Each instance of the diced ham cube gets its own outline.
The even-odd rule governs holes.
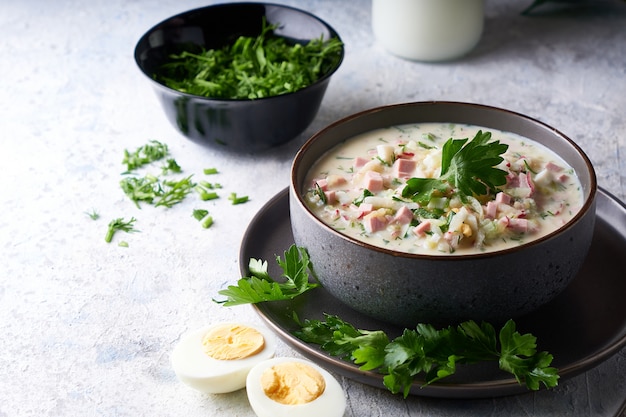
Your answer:
[[[405,206],[402,206],[396,213],[393,220],[398,223],[402,224],[406,224],[410,223],[413,219],[413,213],[410,209]]]
[[[330,190],[328,191],[324,191],[324,193],[326,200],[326,204],[332,205],[333,204],[337,202],[336,192],[334,190]]]
[[[518,195],[521,197],[531,197],[534,193],[534,185],[530,174],[525,173],[520,171],[518,178],[519,178],[519,190]]]
[[[346,178],[340,175],[334,174],[328,176],[326,180],[327,182],[327,188],[329,189],[334,188],[338,188],[344,185],[348,182]]]
[[[363,219],[363,225],[367,233],[372,233],[376,232],[385,228],[387,224],[387,220],[386,216],[382,215],[377,211],[367,214]]]
[[[356,171],[364,166],[370,160],[360,157],[356,157],[355,159],[354,157],[353,166],[354,170]]]
[[[413,173],[417,166],[417,162],[415,160],[407,159],[397,159],[393,165],[393,175],[398,178],[406,178],[411,177]]]
[[[527,232],[528,230],[528,221],[527,219],[515,218],[510,218],[506,228],[508,228],[517,232]]]
[[[430,231],[431,225],[430,221],[426,220],[416,226],[413,230],[414,233],[419,236],[423,236],[427,233],[426,232]]]
[[[511,197],[507,194],[503,192],[500,192],[496,194],[496,197],[495,202],[498,203],[505,204],[509,204],[511,200]]]
[[[549,161],[544,168],[534,178],[535,182],[541,186],[545,186],[555,181],[563,183],[569,179],[568,175],[562,172],[563,168]]]
[[[495,219],[496,215],[497,215],[498,203],[493,201],[489,201],[486,206],[485,214],[485,218],[490,219]]]
[[[513,173],[509,173],[506,178],[507,186],[507,187],[512,188],[520,187],[519,186],[519,177]]]
[[[364,182],[363,187],[374,193],[383,190],[384,186],[383,182],[383,178],[381,174],[377,172],[373,171],[367,171],[364,176]]]
[[[563,170],[563,169],[561,166],[557,165],[550,161],[546,164],[545,169],[552,172],[559,172]]]

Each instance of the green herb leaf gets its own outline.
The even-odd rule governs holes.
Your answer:
[[[138,208],[140,207],[139,203],[142,202],[155,205],[155,207],[164,206],[169,208],[183,201],[188,194],[193,190],[196,184],[191,181],[192,175],[179,180],[162,180],[152,175],[147,175],[143,177],[128,176],[124,178],[120,181],[120,185],[125,194],[133,201]]]
[[[318,344],[333,356],[360,364],[362,370],[371,370],[382,366],[385,358],[385,348],[389,342],[387,335],[381,331],[370,332],[358,329],[336,316],[325,314],[325,321],[313,320],[306,320],[295,334],[298,338],[306,342]]]
[[[319,184],[315,183],[315,185],[314,194],[318,196],[320,200],[323,204],[327,204],[327,198],[325,193],[321,187],[320,188]]]
[[[497,338],[495,328],[489,323],[464,322],[455,327],[451,326],[439,330],[428,324],[420,324],[414,329],[405,329],[403,334],[390,342],[385,332],[360,330],[336,316],[325,314],[325,321],[315,320],[305,320],[294,334],[305,342],[319,345],[325,351],[332,355],[359,365],[361,370],[376,370],[382,374],[384,384],[393,394],[402,392],[405,397],[409,395],[412,384],[419,375],[423,378],[426,385],[453,375],[459,365],[467,365],[483,361],[498,361],[500,368],[513,374],[520,383],[525,383],[530,390],[538,390],[541,383],[549,388],[557,386],[559,377],[556,368],[550,367],[553,357],[546,352],[536,353],[536,338],[530,334],[522,335],[515,331],[515,324],[511,319],[502,327]]]
[[[426,204],[435,196],[448,195],[455,192],[463,199],[470,196],[479,196],[495,192],[497,187],[506,184],[506,172],[495,167],[503,161],[502,154],[508,149],[508,145],[502,144],[498,141],[489,142],[492,133],[479,131],[471,141],[467,139],[449,139],[442,148],[442,155],[441,172],[439,178],[412,178],[408,180],[406,186],[402,192],[402,196],[411,198],[422,205]]]
[[[536,347],[536,337],[530,334],[526,334],[522,335],[516,331],[516,327],[514,322],[508,321],[499,334],[501,346],[501,355],[499,361],[500,368],[513,374],[520,383],[525,382],[528,388],[532,390],[538,390],[541,382],[547,387],[551,387],[557,384],[558,377],[556,369],[549,367],[553,358],[548,352],[541,352],[537,354]]]
[[[93,209],[89,212],[85,212],[85,214],[91,218],[93,220],[97,220],[100,218],[100,214],[94,209]]]
[[[161,167],[163,175],[164,174],[173,173],[181,173],[182,171],[181,167],[178,164],[175,159],[169,158],[168,158],[165,165]]]
[[[105,242],[110,243],[114,235],[117,231],[134,232],[138,231],[134,228],[134,224],[137,220],[133,217],[127,221],[122,218],[117,218],[113,220],[108,224],[108,228],[105,237]]]
[[[450,187],[446,182],[439,179],[429,178],[414,178],[407,179],[406,187],[402,190],[402,196],[406,198],[410,198],[422,205],[427,205],[430,200],[434,197],[448,194],[450,191]]]
[[[139,209],[140,207],[140,202],[145,202],[151,205],[155,199],[163,194],[163,189],[157,177],[150,175],[142,177],[131,176],[123,178],[120,182],[120,185],[125,194],[132,200]]]
[[[362,194],[353,201],[353,205],[354,203],[356,206],[360,206],[363,202],[366,197],[370,196],[374,196],[374,195],[371,191],[367,189],[363,189]]]
[[[141,146],[131,153],[127,150],[124,150],[124,157],[122,163],[127,164],[127,172],[130,172],[139,168],[145,165],[164,158],[169,153],[167,145],[155,140],[151,140],[148,144]]]
[[[159,200],[155,203],[155,207],[164,206],[169,208],[183,201],[188,194],[192,191],[196,184],[191,181],[192,175],[177,181],[173,180],[163,180],[162,195],[161,193]]]
[[[193,216],[196,220],[200,221],[208,215],[208,210],[204,209],[194,209],[192,213],[192,218]]]
[[[209,211],[204,209],[194,209],[192,215],[195,219],[201,222],[201,226],[204,228],[210,228],[213,224],[213,217],[209,215]]]
[[[319,286],[318,282],[309,282],[309,277],[313,277],[309,256],[305,249],[292,245],[284,254],[284,260],[277,256],[276,261],[283,271],[282,277],[286,279],[280,283],[269,276],[267,262],[251,259],[249,266],[251,276],[241,278],[236,285],[230,285],[227,289],[219,291],[220,295],[225,296],[226,300],[213,300],[216,302],[228,306],[264,302],[268,301],[289,300],[294,298],[309,290]]]

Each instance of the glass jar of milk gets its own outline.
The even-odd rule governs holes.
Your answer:
[[[458,58],[467,53],[474,48],[480,39],[483,30],[484,14],[484,0],[372,0],[372,25],[374,34],[384,48],[395,55],[411,60],[428,61],[443,61]]]

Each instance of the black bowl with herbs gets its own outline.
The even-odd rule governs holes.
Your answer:
[[[344,48],[338,33],[324,21],[305,11],[282,5],[263,3],[232,3],[214,5],[185,12],[169,18],[154,26],[140,38],[135,49],[135,59],[138,66],[151,82],[170,122],[186,137],[197,142],[235,151],[256,152],[283,144],[295,138],[309,126],[317,114],[332,75],[339,67],[344,57]]]

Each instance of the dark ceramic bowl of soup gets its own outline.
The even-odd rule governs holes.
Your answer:
[[[134,54],[136,64],[151,84],[168,120],[184,136],[198,143],[225,150],[250,153],[261,151],[283,144],[297,137],[309,126],[317,114],[332,76],[342,63],[344,52],[338,33],[325,21],[304,10],[278,4],[242,2],[212,5],[180,13],[153,26],[138,40]],[[247,48],[231,47],[242,37],[255,40],[264,32],[264,39],[281,40],[291,47],[307,45],[312,42],[340,41],[320,62],[306,64],[307,59],[317,59],[311,54],[297,60],[301,65],[309,68],[306,74],[313,73],[296,91],[279,89],[274,83],[279,86],[295,82],[292,78],[300,79],[302,71],[294,71],[294,77],[284,80],[274,75],[283,70],[270,72],[270,68],[290,67],[292,62],[282,54],[276,54],[271,42]],[[204,56],[207,51],[221,51],[226,48],[237,51],[244,50],[249,59],[231,64],[226,60],[216,60],[228,68],[245,67],[237,77],[240,81],[233,94],[223,94],[219,89],[223,86],[232,86],[235,77],[221,77],[216,69],[196,71],[190,66],[173,71],[171,65],[174,57],[187,53]],[[170,79],[180,80],[196,79],[208,90],[212,86],[219,86],[210,92],[170,83]],[[241,97],[238,92],[258,79],[262,79],[261,88],[252,87]],[[256,71],[248,69],[248,65],[260,69]],[[265,32],[267,26],[272,26],[271,31]]]
[[[289,198],[291,224],[296,245],[307,249],[315,272],[325,289],[343,303],[368,316],[410,328],[419,323],[452,324],[467,320],[502,322],[530,313],[559,295],[576,275],[586,256],[592,240],[595,220],[596,177],[592,164],[580,147],[559,131],[535,119],[507,110],[478,104],[451,102],[416,102],[375,108],[341,119],[312,136],[297,153],[292,166]]]

